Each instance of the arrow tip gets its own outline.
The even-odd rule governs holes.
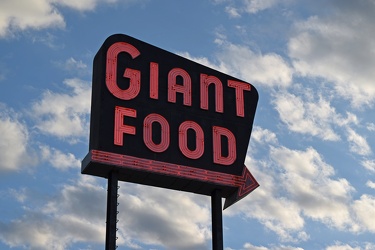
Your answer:
[[[224,210],[235,203],[242,199],[258,187],[259,187],[259,185],[255,178],[252,175],[246,166],[244,165],[242,176],[240,178],[241,184],[238,188],[238,190],[233,193],[227,198],[226,199],[224,205]]]

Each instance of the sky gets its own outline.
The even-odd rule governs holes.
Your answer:
[[[94,56],[108,36],[118,33],[125,34],[198,62],[253,84],[259,92],[259,100],[245,163],[260,185],[255,191],[223,212],[224,250],[368,250],[375,249],[375,52],[375,0],[208,0],[204,1],[106,0],[0,0],[0,249],[57,249],[104,249],[107,179],[81,174],[81,161],[88,152],[92,65]],[[210,197],[121,182],[119,192],[118,249],[177,250],[211,250],[211,220]]]

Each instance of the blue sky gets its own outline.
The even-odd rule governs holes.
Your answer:
[[[252,83],[257,88],[260,97],[245,164],[260,184],[259,188],[238,203],[224,211],[224,244],[226,250],[294,250],[307,249],[344,250],[375,249],[375,110],[375,14],[375,2],[371,0],[301,0],[212,0],[208,1],[96,0],[1,0],[0,6],[0,249],[104,249],[106,196],[106,180],[80,174],[80,162],[88,152],[88,145],[92,64],[94,56],[106,38],[115,33],[126,34]],[[120,182],[118,249],[211,249],[210,197]]]

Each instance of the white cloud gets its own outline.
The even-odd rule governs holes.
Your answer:
[[[211,235],[210,220],[209,198],[180,192],[125,183],[120,183],[119,196],[118,218],[117,245],[136,249],[141,247],[137,243],[158,245],[166,249],[189,249],[206,250]],[[103,244],[105,240],[106,200],[106,189],[96,177],[81,175],[78,180],[62,186],[60,192],[47,200],[41,207],[26,208],[25,213],[21,218],[8,222],[0,222],[0,237],[1,241],[11,247],[23,246],[29,249],[41,250],[48,249],[69,249],[72,244],[79,242],[86,244]]]
[[[314,100],[309,94],[309,89],[306,89],[305,95],[298,96],[290,93],[284,92],[286,93],[278,92],[275,96],[274,102],[276,110],[279,112],[280,118],[288,127],[292,131],[304,134],[309,134],[320,138],[324,140],[332,141],[336,141],[340,140],[340,136],[335,131],[335,126],[342,126],[355,121],[355,120],[351,114],[347,114],[348,118],[342,118],[342,116],[336,113],[335,108],[331,106],[329,101],[320,96],[318,100]]]
[[[246,7],[246,12],[253,14],[258,12],[272,7],[277,4],[278,4],[278,1],[276,0],[243,0],[244,3]]]
[[[375,245],[372,243],[365,243],[360,246],[359,246],[358,242],[356,245],[358,246],[352,246],[352,244],[347,244],[339,242],[338,242],[334,245],[329,246],[324,250],[371,250],[375,249]]]
[[[286,87],[290,85],[292,80],[292,70],[286,61],[281,56],[274,53],[263,54],[252,51],[251,49],[243,45],[232,44],[231,43],[217,38],[216,43],[221,47],[217,54],[217,58],[219,62],[219,68],[223,71],[227,73],[238,77],[251,83],[271,87]]]
[[[284,59],[280,56],[274,53],[269,53],[264,55],[260,53],[252,51],[250,48],[242,45],[233,44],[227,41],[225,35],[217,34],[216,44],[220,47],[214,58],[215,63],[204,57],[193,57],[188,53],[178,53],[181,55],[194,61],[233,76],[237,77],[250,83],[270,87],[288,87],[292,81],[292,70]]]
[[[277,144],[278,141],[275,133],[267,129],[264,129],[258,126],[254,126],[251,136],[251,140],[257,142],[261,144]]]
[[[365,250],[370,250],[375,249],[375,244],[373,243],[369,243],[367,242],[364,247]]]
[[[274,98],[273,103],[280,116],[280,120],[287,125],[288,129],[294,132],[310,135],[329,141],[337,141],[341,140],[338,128],[342,128],[343,135],[346,136],[349,144],[350,151],[362,156],[367,156],[371,154],[372,150],[365,137],[361,136],[351,128],[351,125],[359,125],[359,120],[355,114],[348,112],[344,115],[337,112],[335,107],[331,106],[330,100],[319,93],[315,93],[311,89],[307,88],[303,89],[303,93],[299,93],[299,87],[295,87],[294,91],[298,94],[294,94],[287,92],[278,92],[274,93]],[[368,163],[363,166],[367,167]]]
[[[362,228],[360,229],[374,233],[375,231],[375,197],[370,195],[364,194],[362,194],[359,200],[354,201],[353,208],[356,215],[358,222],[361,224]]]
[[[66,154],[57,149],[49,147],[50,146],[45,145],[41,145],[40,147],[41,155],[42,159],[49,162],[52,166],[52,167],[56,168],[60,170],[65,170],[71,168],[79,168],[81,164],[80,160],[75,157],[72,153],[66,153]]]
[[[289,150],[291,149],[283,148],[275,148],[271,150],[271,157],[284,171],[280,177],[289,198],[296,202],[306,216],[312,219],[320,221],[330,226],[343,230],[351,227],[352,220],[350,216],[350,212],[348,205],[351,200],[351,193],[354,189],[346,179],[333,179],[334,171],[333,167],[325,163],[317,151],[313,148],[309,148],[305,151]]]
[[[36,163],[36,158],[31,152],[29,148],[29,133],[27,128],[25,124],[21,123],[17,118],[17,114],[13,110],[9,109],[4,105],[0,103],[0,160],[0,172],[16,171],[21,170],[22,167],[28,168]]]
[[[209,67],[209,68],[213,68],[217,70],[220,70],[219,66],[211,62],[208,58],[204,57],[196,57],[192,56],[187,52],[176,52],[176,54],[177,54],[188,59],[203,65]]]
[[[245,243],[243,247],[244,247],[245,250],[268,250],[268,249],[267,247],[259,246],[255,246],[249,243]]]
[[[353,130],[349,128],[347,130],[348,134],[348,136],[347,140],[349,141],[350,145],[350,151],[357,154],[362,155],[370,155],[371,153],[372,152],[370,147],[365,138],[358,134]]]
[[[0,3],[0,38],[13,35],[19,31],[24,31],[30,29],[38,30],[55,27],[60,28],[64,28],[66,25],[64,17],[61,13],[60,9],[64,7],[83,12],[86,11],[93,11],[100,4],[112,4],[118,2],[118,0],[82,0],[78,1],[74,0],[30,0],[26,1],[22,0],[2,0]],[[126,4],[136,2],[135,0],[127,0],[121,2]]]
[[[64,19],[55,6],[53,6],[49,0],[31,0],[27,1],[17,0],[4,0],[0,2],[0,38],[4,37],[17,31],[23,31],[27,29],[41,29],[51,27],[64,27],[65,25]]]
[[[375,132],[375,124],[373,123],[367,123],[366,125],[368,130],[371,132]]]
[[[361,163],[361,165],[371,172],[375,172],[375,160],[363,160]]]
[[[367,181],[366,184],[366,186],[371,187],[369,188],[375,189],[375,182],[369,181]]]
[[[207,249],[207,241],[211,237],[209,201],[208,197],[204,197],[180,192],[163,189],[130,184],[126,186],[122,184],[120,190],[126,189],[126,193],[121,193],[119,201],[119,221],[120,231],[134,239],[140,240],[147,244],[154,244],[163,246],[167,249],[198,249]],[[129,187],[133,190],[129,193]]]
[[[335,171],[333,167],[325,162],[321,155],[314,149],[310,147],[305,150],[294,150],[284,147],[277,147],[273,145],[270,150],[270,155],[258,160],[253,159],[248,156],[245,163],[261,186],[251,193],[249,197],[225,212],[224,216],[232,216],[238,214],[243,214],[247,217],[255,219],[261,223],[264,227],[277,234],[282,242],[294,242],[305,241],[310,238],[309,232],[305,230],[305,219],[317,221],[335,230],[358,233],[363,232],[373,232],[375,223],[369,218],[375,218],[373,214],[375,210],[375,197],[368,195],[362,195],[360,199],[353,199],[354,188],[346,179],[335,177]],[[366,185],[371,188],[375,185],[369,180]],[[258,247],[249,245],[249,249],[253,247]]]
[[[326,249],[327,250],[361,250],[361,248],[359,247],[353,247],[347,244],[342,244],[338,243],[332,246],[328,246]]]
[[[89,126],[88,115],[90,111],[91,95],[91,86],[86,82],[76,78],[65,80],[63,84],[72,89],[72,93],[64,94],[66,93],[55,93],[48,91],[44,92],[42,99],[36,102],[32,106],[32,115],[36,121],[36,127],[43,133],[63,138],[67,138],[87,136],[88,128]]]
[[[286,246],[282,245],[278,246],[272,246],[268,248],[269,247],[259,246],[255,246],[249,243],[245,243],[244,246],[244,250],[303,250],[303,248],[298,247]]]
[[[38,34],[32,35],[32,39],[33,43],[41,43],[47,46],[52,49],[60,49],[64,48],[65,45],[64,45],[63,41],[57,39],[57,36],[54,35],[48,32],[44,33],[46,34],[40,35],[36,35]]]
[[[116,0],[82,0],[78,1],[74,0],[49,0],[52,2],[57,5],[71,8],[72,9],[80,11],[90,11],[94,10],[97,6],[98,4],[103,3],[114,3],[118,1]]]
[[[280,174],[273,168],[273,164],[268,161],[257,161],[247,156],[245,164],[249,169],[261,186],[252,192],[249,197],[236,204],[232,207],[224,211],[224,215],[231,216],[238,214],[245,214],[247,217],[256,219],[267,229],[277,234],[282,242],[294,242],[308,239],[309,236],[305,233],[303,229],[305,222],[298,204],[292,200],[288,199],[285,195],[281,193],[283,183],[280,180]]]
[[[88,75],[91,73],[89,67],[84,63],[80,60],[77,60],[72,57],[69,58],[63,62],[57,62],[54,64],[58,65],[56,66],[64,70],[77,75]]]
[[[232,6],[227,6],[225,9],[225,10],[229,15],[230,17],[235,18],[241,17],[240,11],[236,8]]]
[[[375,29],[372,24],[375,20],[373,13],[375,12],[375,5],[373,1],[358,1],[349,7],[339,1],[332,1],[335,5],[335,9],[329,13],[329,17],[322,17],[314,16],[296,25],[297,31],[295,35],[291,38],[288,45],[289,49],[289,55],[293,60],[293,64],[296,72],[302,76],[323,78],[326,81],[333,83],[337,93],[341,96],[351,101],[352,105],[356,107],[364,105],[373,105],[375,98],[375,83],[374,85],[375,73],[373,66],[375,63],[375,45],[373,42],[375,38]]]
[[[73,185],[67,185],[63,187],[60,194],[48,202],[44,207],[30,208],[26,208],[24,216],[19,219],[5,223],[0,221],[0,237],[1,241],[11,247],[22,246],[32,250],[45,250],[50,249],[63,250],[68,248],[72,243],[79,242],[103,243],[105,234],[105,191],[91,178],[85,177]]]
[[[319,153],[314,148],[308,148],[304,151],[272,146],[270,152],[270,160],[266,159],[256,161],[247,157],[246,164],[261,186],[251,194],[251,199],[246,199],[224,214],[230,216],[234,214],[242,213],[261,222],[264,226],[278,235],[281,241],[288,242],[304,241],[309,239],[308,232],[304,232],[305,218],[320,222],[330,228],[341,231],[360,232],[374,232],[374,221],[368,218],[374,218],[375,198],[365,194],[356,200],[351,197],[355,189],[345,178],[335,178],[334,168],[325,162]],[[366,185],[371,188],[375,185],[369,180]]]
[[[225,8],[225,10],[228,14],[230,17],[235,18],[241,17],[242,12],[243,13],[252,14],[257,14],[257,13],[262,11],[273,7],[281,3],[287,2],[283,0],[243,0],[241,1],[216,1],[214,2],[220,3],[224,3],[228,4]]]
[[[87,65],[82,62],[83,61],[78,61],[71,57],[72,58],[67,59],[65,63],[65,69],[68,70],[76,69],[79,70],[83,70],[87,69]]]
[[[14,199],[21,203],[23,203],[27,200],[28,194],[26,193],[28,193],[26,188],[21,188],[19,189],[9,189],[8,192],[11,197],[14,197]]]

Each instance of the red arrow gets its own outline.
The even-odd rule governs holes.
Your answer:
[[[169,163],[130,156],[96,150],[91,150],[91,160],[95,162],[112,165],[155,173],[179,177],[222,185],[232,187],[236,187],[237,191],[231,194],[226,200],[224,205],[224,209],[228,207],[244,197],[259,186],[257,182],[246,167],[244,165],[242,176],[234,175],[207,170]]]
[[[242,176],[240,178],[240,184],[238,187],[238,191],[233,193],[227,198],[226,199],[224,205],[224,209],[225,209],[242,199],[258,187],[259,187],[259,185],[246,166],[244,165]]]

